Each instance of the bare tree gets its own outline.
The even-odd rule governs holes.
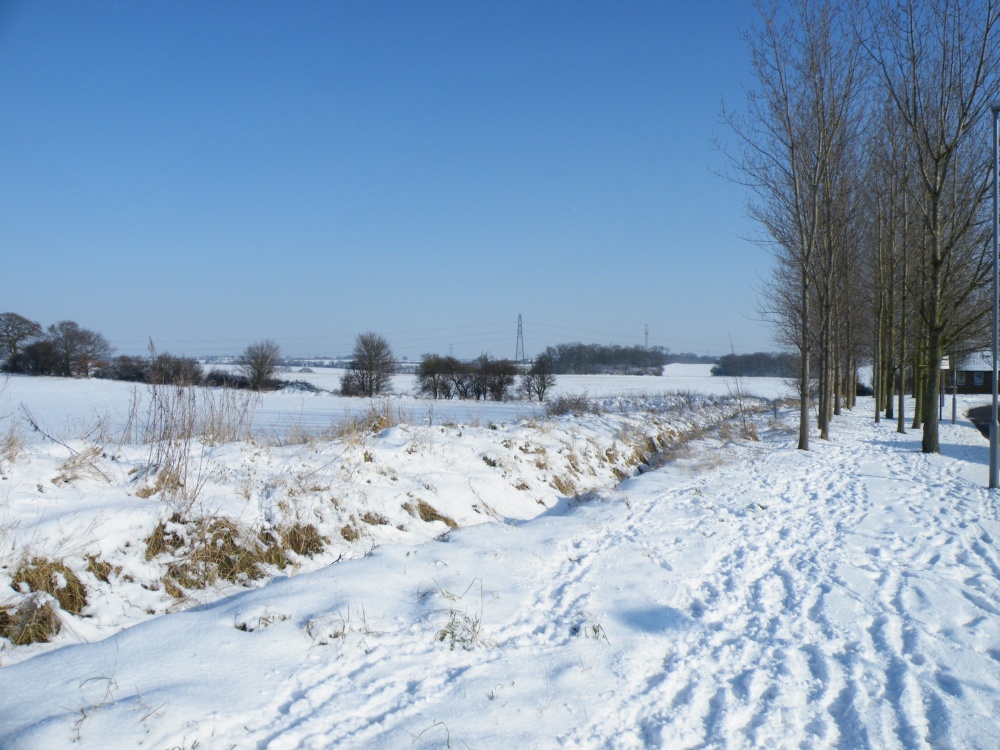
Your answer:
[[[451,399],[453,390],[451,374],[454,370],[453,362],[457,364],[453,358],[432,354],[426,354],[422,357],[417,373],[419,393],[434,399]]]
[[[536,358],[527,372],[522,374],[521,389],[529,401],[535,396],[539,402],[544,401],[545,395],[555,384],[556,378],[553,371],[551,358],[543,354]]]
[[[477,360],[479,368],[477,374],[481,380],[483,397],[497,402],[506,400],[510,390],[515,385],[518,369],[514,362],[508,359],[494,359],[484,354]]]
[[[250,389],[259,391],[273,388],[280,357],[280,347],[274,340],[266,339],[251,344],[245,349],[238,361],[238,371],[246,379]]]
[[[9,312],[0,314],[0,357],[4,358],[9,366],[15,369],[21,345],[32,340],[43,338],[43,330],[40,324],[30,320],[16,313]]]
[[[101,334],[81,327],[73,321],[61,321],[48,327],[47,338],[51,345],[54,358],[55,375],[89,377],[94,366],[108,359],[115,350]]]
[[[912,143],[915,163],[914,212],[922,221],[925,238],[920,289],[914,296],[924,339],[922,398],[923,452],[940,451],[938,427],[939,363],[951,344],[966,337],[979,316],[969,312],[980,308],[975,304],[988,277],[988,243],[982,235],[982,210],[989,188],[989,153],[984,125],[990,101],[1000,93],[996,62],[1000,55],[1000,0],[884,0],[871,8],[863,35],[888,93],[898,111]]]
[[[758,5],[761,23],[745,35],[758,88],[747,93],[747,110],[741,117],[724,110],[723,116],[737,139],[738,152],[729,154],[736,171],[735,179],[749,188],[748,215],[762,227],[761,243],[771,249],[776,259],[774,279],[767,286],[764,300],[783,335],[798,351],[801,361],[798,383],[800,402],[798,448],[809,449],[810,357],[818,346],[831,346],[831,316],[836,307],[834,275],[845,240],[837,234],[844,221],[843,202],[848,190],[845,166],[858,109],[857,98],[862,82],[862,57],[852,34],[845,33],[839,4],[796,0],[785,13],[776,2]],[[822,389],[831,381],[828,351],[824,351]],[[821,285],[817,310],[817,282]]]
[[[147,381],[152,384],[166,384],[184,386],[200,385],[204,377],[204,372],[200,363],[191,357],[175,356],[165,352],[157,355],[149,362],[146,377]],[[276,364],[267,375],[267,381],[273,380]]]
[[[391,377],[395,369],[395,359],[388,341],[380,335],[373,332],[358,334],[352,355],[352,360],[348,367],[348,372],[341,378],[341,391],[343,395],[372,397],[388,390],[391,384]]]

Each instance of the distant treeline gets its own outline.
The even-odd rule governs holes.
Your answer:
[[[669,354],[669,364],[715,364],[720,358],[714,355],[699,355],[688,352],[674,353]]]
[[[631,346],[569,343],[547,347],[543,355],[551,364],[551,371],[556,374],[610,374],[661,375],[663,365],[667,364],[669,355],[667,349],[660,347],[647,348],[640,346]]]
[[[797,376],[799,367],[799,357],[795,354],[758,352],[751,354],[731,354],[720,357],[717,363],[711,370],[712,375],[736,377],[772,377],[793,378]]]

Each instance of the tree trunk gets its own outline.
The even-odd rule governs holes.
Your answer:
[[[801,291],[802,297],[800,327],[800,344],[801,358],[799,390],[800,394],[800,409],[798,450],[809,450],[809,397],[810,377],[808,335],[808,325],[809,309],[808,294],[809,280],[807,268],[803,267],[801,273]]]

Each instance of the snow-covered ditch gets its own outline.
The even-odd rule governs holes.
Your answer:
[[[509,422],[412,424],[390,399],[370,403],[368,414],[339,424],[335,435],[301,433],[268,438],[251,430],[257,399],[249,393],[159,387],[141,392],[124,431],[101,420],[75,437],[52,435],[26,410],[5,420],[9,444],[1,468],[4,489],[0,533],[0,604],[0,667],[70,643],[98,640],[146,619],[213,601],[247,587],[259,587],[275,576],[295,575],[365,555],[385,544],[420,544],[454,529],[483,523],[523,521],[607,489],[704,428],[730,418],[738,408],[730,399],[711,397],[610,398],[581,402],[584,412]]]
[[[106,445],[67,471],[67,460],[92,448],[95,441],[29,439],[23,454],[4,465],[0,499],[5,537],[1,589],[8,587],[23,560],[60,560],[87,588],[87,603],[76,616],[52,606],[63,627],[51,643],[4,647],[0,672],[0,745],[5,748],[106,747],[473,747],[996,747],[1000,739],[1000,554],[1000,512],[985,485],[986,441],[966,422],[942,426],[943,455],[922,456],[917,434],[897,435],[892,424],[872,424],[870,400],[834,421],[833,440],[795,451],[794,414],[757,414],[758,441],[741,440],[738,427],[704,428],[732,414],[732,403],[692,396],[607,400],[604,412],[498,422],[405,424],[293,445],[257,441],[190,445],[195,495],[155,482],[148,445]],[[170,572],[203,542],[226,549],[229,537],[210,528],[224,518],[244,545],[275,533],[284,562],[263,563],[267,578],[217,576],[202,589]],[[321,550],[296,547],[287,530],[309,526],[326,539]],[[46,597],[19,583],[8,602]],[[668,462],[648,458],[653,446],[670,450]],[[642,460],[657,466],[637,474]]]

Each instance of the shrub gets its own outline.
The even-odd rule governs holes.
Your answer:
[[[240,389],[250,389],[250,383],[245,376],[214,368],[205,375],[203,382],[206,386],[231,388]]]
[[[149,363],[146,358],[126,355],[121,355],[109,360],[95,370],[94,376],[98,378],[124,381],[129,382],[146,382],[149,372]]]
[[[52,342],[47,339],[41,339],[27,344],[18,355],[9,358],[5,366],[8,371],[32,375],[54,375],[63,374],[58,371],[58,366],[55,348]]]
[[[166,352],[155,357],[150,366],[147,377],[147,381],[152,384],[158,384],[184,386],[200,385],[204,377],[204,372],[200,363],[193,358],[173,356]]]
[[[711,373],[715,376],[742,377],[774,377],[795,378],[799,368],[799,359],[798,354],[757,352],[752,354],[737,354],[733,353],[720,357],[717,364],[711,368]]]
[[[586,395],[576,394],[566,394],[558,397],[545,406],[546,415],[553,416],[557,416],[569,414],[577,415],[577,416],[588,413],[600,414],[601,410],[598,403],[589,399]]]

